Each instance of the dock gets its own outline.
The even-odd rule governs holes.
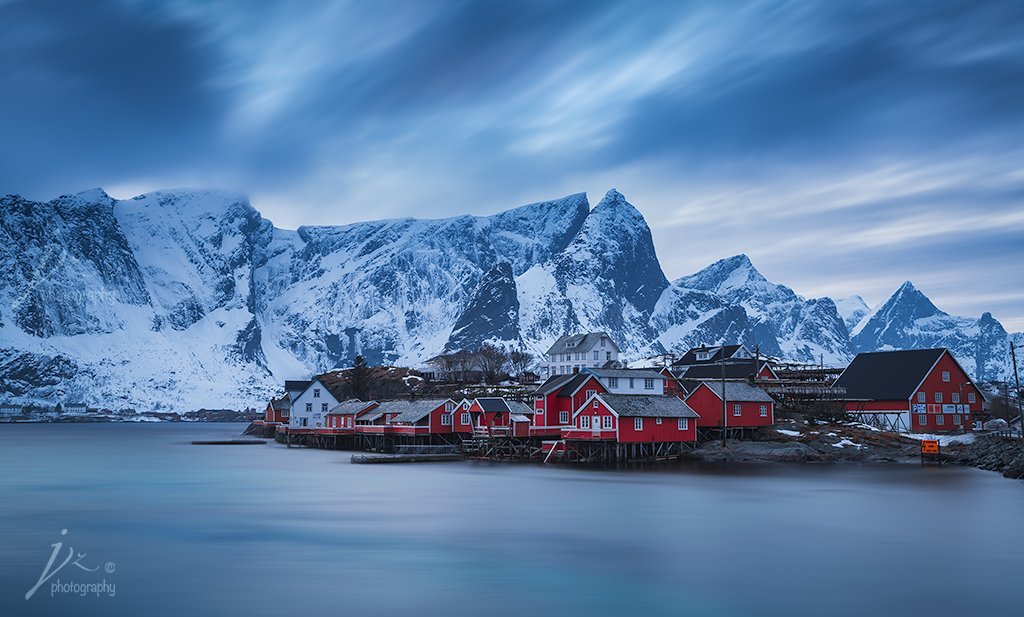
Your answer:
[[[380,455],[353,455],[351,458],[351,463],[356,464],[376,464],[399,463],[444,462],[442,461],[462,461],[465,457],[461,454],[384,454]]]
[[[267,441],[255,439],[230,439],[226,440],[198,440],[190,442],[193,445],[261,445],[267,443]]]

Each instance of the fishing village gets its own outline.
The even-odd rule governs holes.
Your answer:
[[[288,446],[354,451],[352,463],[433,462],[451,460],[514,461],[608,466],[631,466],[686,459],[714,462],[901,462],[912,461],[967,464],[1003,472],[1012,478],[1024,473],[1021,453],[1019,400],[1014,396],[997,400],[974,382],[947,348],[861,353],[845,368],[796,365],[769,358],[741,344],[696,347],[677,357],[664,356],[628,369],[614,341],[604,331],[560,337],[552,346],[534,374],[520,358],[518,379],[495,384],[493,363],[466,352],[433,359],[424,372],[366,366],[358,360],[352,368],[283,383],[283,393],[267,402],[264,413],[244,431],[250,436],[273,439]],[[392,387],[379,400],[363,395],[373,370],[392,376]]]

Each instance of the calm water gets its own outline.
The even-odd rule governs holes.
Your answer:
[[[188,440],[237,434],[242,425],[146,425],[0,426],[0,615],[380,615],[879,615],[1021,615],[1024,609],[1024,484],[990,473],[960,468],[801,466],[688,467],[656,472],[612,472],[544,467],[455,463],[365,466],[348,464],[350,453],[293,449],[277,445],[220,447],[187,445]],[[65,553],[72,546],[92,573],[68,564],[27,601],[23,597],[39,578],[62,528]],[[51,594],[51,583],[113,582],[114,596]]]

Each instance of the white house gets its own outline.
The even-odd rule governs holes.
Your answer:
[[[656,371],[647,369],[598,369],[587,369],[586,372],[592,373],[611,394],[640,395],[655,395],[662,396],[665,392],[665,376]]]
[[[21,415],[22,411],[22,406],[20,405],[9,403],[0,404],[0,416],[5,417],[11,417]]]
[[[289,422],[289,427],[293,430],[324,428],[327,412],[341,402],[338,397],[341,393],[333,392],[318,378],[309,382],[308,386],[292,399]]]
[[[85,415],[88,410],[86,403],[72,402],[70,403],[65,403],[62,407],[62,411],[64,414],[75,415]]]
[[[604,332],[592,332],[584,334],[568,335],[559,338],[549,349],[541,366],[541,371],[545,377],[562,374],[571,374],[585,368],[597,368],[618,366],[620,351],[616,343]]]

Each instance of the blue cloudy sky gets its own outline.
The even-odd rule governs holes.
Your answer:
[[[667,276],[674,279],[727,255],[746,252],[767,277],[809,296],[862,294],[870,303],[883,300],[908,278],[947,311],[970,316],[989,309],[1012,330],[1024,327],[1024,2],[789,2],[521,1],[193,2],[0,0],[0,191],[43,199],[100,185],[119,198],[178,185],[242,190],[278,227],[343,223],[370,218],[484,213],[585,190],[595,202],[613,185],[646,214]]]

